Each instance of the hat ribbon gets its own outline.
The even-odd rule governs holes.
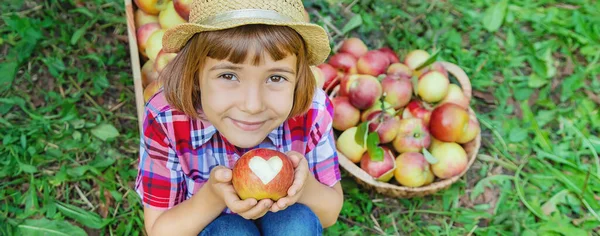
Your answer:
[[[227,11],[207,18],[203,20],[198,22],[198,24],[211,25],[220,23],[232,20],[249,19],[261,19],[278,21],[285,22],[290,22],[294,21],[291,17],[284,15],[272,10],[258,9],[243,9],[237,10]]]

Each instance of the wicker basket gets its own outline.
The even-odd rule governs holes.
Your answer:
[[[448,179],[441,180],[438,178],[431,184],[419,187],[410,187],[402,186],[391,183],[381,182],[372,177],[363,170],[356,164],[351,161],[339,151],[338,152],[340,165],[361,185],[369,189],[375,190],[377,192],[392,197],[406,198],[426,196],[448,188],[465,174],[470,168],[475,160],[481,144],[481,132],[470,142],[462,145],[467,154],[468,160],[467,168],[463,172],[458,175]],[[449,73],[455,76],[461,85],[466,96],[470,99],[472,91],[470,81],[465,72],[457,65],[447,62],[441,62],[445,67]],[[475,116],[474,111],[469,107],[469,116]]]

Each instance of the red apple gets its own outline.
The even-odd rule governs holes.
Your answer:
[[[420,101],[416,100],[411,100],[407,105],[403,112],[402,117],[403,119],[410,118],[418,118],[422,119],[425,123],[427,125],[428,125],[430,121],[431,111],[422,105]]]
[[[404,62],[410,69],[414,70],[419,66],[429,59],[430,55],[429,53],[423,50],[413,50],[406,55]]]
[[[186,22],[189,21],[189,14],[192,0],[173,0],[173,4],[176,11]]]
[[[464,108],[464,109],[468,109],[469,105],[469,99],[464,95],[463,91],[458,85],[454,84],[449,84],[448,91],[447,95],[439,102],[439,104],[448,103],[453,103],[458,105]]]
[[[480,128],[479,123],[476,117],[474,116],[470,116],[469,119],[466,129],[463,133],[456,141],[457,143],[464,144],[469,142],[473,140],[480,132]]]
[[[384,151],[383,160],[373,160],[369,153],[365,152],[361,158],[360,166],[365,172],[379,181],[388,182],[395,175],[393,175],[395,167],[396,167],[395,158],[393,154],[390,149],[386,147],[382,147],[383,151]]]
[[[180,24],[186,23],[187,21],[179,15],[175,9],[173,1],[169,1],[165,9],[161,10],[158,17],[159,18],[159,22],[162,28],[165,29],[169,29],[176,26]]]
[[[368,50],[368,48],[366,45],[361,39],[357,38],[350,38],[345,40],[344,40],[338,51],[339,52],[351,54],[353,57],[357,59],[366,54]]]
[[[135,3],[138,8],[149,14],[153,15],[157,15],[160,11],[166,8],[167,1],[163,0],[134,0]]]
[[[431,164],[431,168],[435,176],[436,176],[442,179],[447,179],[458,175],[462,173],[466,168],[468,163],[467,154],[463,148],[459,144],[452,142],[445,142],[437,145],[431,150],[431,154],[437,159],[437,163]]]
[[[155,70],[153,61],[147,60],[144,64],[141,69],[142,84],[143,88],[145,88],[151,83],[157,80],[158,80],[158,72]]]
[[[423,148],[427,148],[430,144],[431,140],[429,130],[422,120],[418,118],[410,118],[406,119],[400,119],[398,126],[397,135],[392,144],[394,148],[398,153],[413,152],[421,152]]]
[[[359,109],[363,110],[368,108],[372,106],[382,95],[382,88],[380,83],[377,78],[367,75],[362,75],[357,78],[349,81],[348,88],[348,96],[352,104]]]
[[[405,152],[396,157],[396,168],[394,172],[394,176],[397,182],[404,186],[411,187],[418,187],[423,186],[432,182],[434,178],[430,165],[422,154],[418,152]]]
[[[408,79],[411,79],[413,72],[409,67],[402,63],[392,63],[387,69],[386,74],[388,75],[397,76]]]
[[[390,63],[388,58],[383,52],[375,50],[371,50],[364,55],[359,58],[357,62],[357,72],[360,74],[365,74],[374,76],[378,76],[386,72],[386,70]]]
[[[389,60],[390,63],[398,63],[400,61],[397,55],[391,48],[387,47],[382,47],[384,48],[377,49],[382,52],[386,55]]]
[[[144,88],[143,93],[144,101],[147,102],[148,102],[148,100],[158,92],[163,85],[162,81],[161,80],[158,80],[151,82],[149,85]]]
[[[257,200],[266,199],[271,199],[275,201],[283,197],[287,196],[287,191],[292,184],[294,179],[294,169],[293,164],[287,155],[279,151],[263,148],[257,148],[243,154],[236,162],[232,171],[232,184],[240,199],[244,199],[253,198]]]
[[[153,33],[161,29],[161,28],[160,24],[156,23],[149,23],[143,25],[136,30],[136,32],[138,48],[140,52],[143,56],[147,57],[146,51],[147,45],[148,40]]]
[[[146,45],[145,52],[149,60],[155,61],[156,58],[158,54],[162,49],[162,38],[166,30],[165,29],[161,29],[155,31],[151,34],[146,42]]]
[[[429,126],[432,136],[441,141],[448,142],[455,142],[460,139],[463,134],[468,127],[469,121],[469,116],[466,110],[460,106],[453,103],[446,103],[437,107],[432,111]]]
[[[449,83],[449,79],[441,73],[437,71],[429,71],[419,77],[417,87],[417,93],[423,101],[430,103],[434,103],[440,101],[447,95],[448,91]]]
[[[350,74],[356,74],[357,72],[357,61],[358,59],[348,53],[337,53],[330,57],[330,58],[328,62],[330,65],[339,70],[340,70],[345,73]]]
[[[324,77],[324,83],[322,87],[323,88],[329,88],[332,83],[335,83],[335,80],[338,76],[338,72],[334,67],[329,64],[325,63],[323,63],[317,66],[322,72]]]
[[[392,76],[388,75],[381,81],[383,92],[385,95],[384,101],[388,103],[395,109],[399,109],[407,105],[410,101],[412,97],[413,91],[413,87],[411,81],[407,79],[396,76]]]
[[[379,139],[381,144],[389,143],[395,139],[397,135],[399,125],[399,121],[398,117],[394,116],[394,114],[379,111],[371,114],[367,119],[370,121],[368,126],[369,132],[377,132]]]
[[[363,154],[367,151],[366,143],[360,146],[356,141],[355,136],[359,128],[355,126],[345,130],[341,134],[336,141],[336,147],[340,153],[347,157],[351,162],[355,163],[359,163],[361,159]]]
[[[135,11],[134,15],[135,21],[134,19],[136,29],[142,26],[143,25],[150,23],[158,23],[158,16],[156,15],[152,15],[145,12],[139,8]]]
[[[367,121],[369,116],[370,116],[374,113],[378,113],[383,110],[381,108],[385,109],[386,113],[390,114],[391,115],[395,115],[396,111],[390,104],[384,101],[382,105],[381,100],[377,100],[372,106],[362,112],[360,117],[361,122],[363,122]]]
[[[332,101],[334,107],[333,128],[340,131],[344,131],[348,129],[357,125],[359,121],[360,117],[360,111],[350,103],[349,98],[345,97],[336,97],[332,99]]]
[[[177,56],[177,53],[168,53],[161,49],[157,56],[155,60],[155,68],[159,74],[160,73],[161,73],[164,68]]]

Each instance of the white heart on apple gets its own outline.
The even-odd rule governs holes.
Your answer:
[[[267,184],[276,177],[279,172],[281,171],[283,164],[282,160],[277,156],[272,156],[268,161],[258,156],[254,156],[249,162],[249,166],[252,172],[260,179],[263,184]]]

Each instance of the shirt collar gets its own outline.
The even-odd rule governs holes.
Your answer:
[[[192,148],[195,149],[199,148],[212,139],[214,135],[218,132],[214,126],[209,122],[205,120],[197,119],[192,119],[191,122],[190,134],[191,144]],[[272,144],[278,147],[282,145],[282,141],[284,134],[284,123],[273,130],[267,135],[268,140],[272,141]]]

